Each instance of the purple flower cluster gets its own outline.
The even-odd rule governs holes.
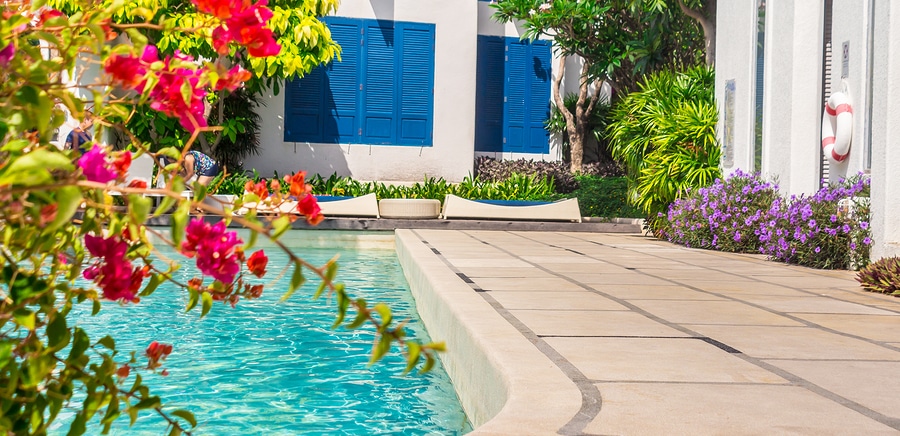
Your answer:
[[[670,207],[666,217],[667,222],[663,233],[669,241],[691,247],[711,249],[734,252],[758,252],[760,245],[758,228],[773,202],[778,197],[777,186],[761,179],[757,174],[751,175],[739,170],[724,180],[718,179],[710,186],[691,192],[674,202]]]
[[[758,230],[761,243],[760,251],[773,259],[817,268],[836,269],[857,268],[866,264],[871,243],[869,226],[868,193],[870,182],[868,178],[858,176],[832,185],[827,185],[811,196],[793,196],[786,200],[779,198],[773,203]],[[853,202],[855,213],[839,210],[841,200]]]
[[[667,215],[659,217],[666,221],[660,234],[669,241],[691,247],[736,252],[760,252],[768,255],[771,259],[818,268],[858,268],[867,264],[871,242],[868,218],[869,214],[868,200],[869,180],[861,175],[824,187],[812,196],[792,196],[788,200],[778,195],[778,186],[763,180],[757,175],[737,171],[725,180],[716,180],[711,186],[688,193],[671,204]]]

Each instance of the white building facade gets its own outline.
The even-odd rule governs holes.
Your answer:
[[[720,116],[719,134],[723,149],[723,169],[727,173],[737,170],[756,171],[776,180],[785,194],[810,194],[818,189],[822,180],[836,181],[862,172],[871,176],[872,259],[900,254],[900,171],[896,170],[900,160],[900,3],[890,0],[750,0],[742,2],[719,2],[717,17],[716,93]],[[852,111],[852,129],[849,155],[841,162],[825,157],[822,151],[822,124],[825,101],[836,91],[848,96]]]
[[[249,157],[243,165],[264,174],[292,172],[301,169],[326,176],[335,173],[361,180],[398,181],[421,181],[425,177],[442,177],[454,183],[471,174],[476,154],[501,158],[560,159],[559,148],[543,127],[551,105],[550,85],[558,67],[549,41],[520,41],[523,29],[513,24],[500,24],[491,19],[493,11],[488,2],[479,0],[343,0],[334,16],[325,18],[334,38],[343,47],[342,60],[320,68],[300,80],[285,83],[279,95],[269,95],[258,112],[262,115],[261,155]],[[568,88],[577,89],[577,66],[566,71]]]

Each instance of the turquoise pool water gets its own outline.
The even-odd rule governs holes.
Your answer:
[[[96,340],[106,334],[113,335],[123,356],[132,350],[141,353],[152,340],[175,345],[172,355],[165,361],[169,376],[149,375],[144,378],[151,390],[162,397],[167,409],[186,408],[194,412],[200,422],[197,434],[222,435],[279,435],[462,434],[471,430],[448,377],[440,365],[427,375],[402,375],[403,358],[394,352],[381,363],[367,366],[373,336],[370,328],[351,332],[330,329],[334,316],[334,302],[324,297],[316,302],[310,298],[316,283],[309,283],[286,302],[278,302],[286,286],[287,278],[267,288],[261,300],[241,301],[234,309],[217,302],[208,316],[199,320],[199,308],[185,314],[186,294],[173,288],[161,288],[137,305],[105,304],[99,315],[91,318],[88,304],[74,320]],[[408,319],[411,332],[422,341],[430,341],[415,311],[414,303],[389,239],[306,231],[289,233],[288,239],[303,258],[320,265],[339,252],[339,278],[353,295],[365,298],[370,302],[385,302],[393,309],[396,319]],[[122,417],[113,429],[112,434],[163,434],[165,422],[146,411],[131,429]],[[286,258],[274,248],[264,247],[270,259],[268,278],[275,277]],[[190,262],[185,262],[181,274],[185,280],[195,274]],[[56,427],[57,435],[66,431],[67,424]]]

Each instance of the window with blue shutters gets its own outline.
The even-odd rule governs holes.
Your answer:
[[[434,69],[434,24],[368,20],[329,17],[325,19],[332,33],[332,38],[342,46],[341,60],[316,69],[304,77],[287,83],[285,94],[285,142],[354,143],[388,145],[432,145]]]
[[[498,152],[549,153],[549,134],[543,126],[550,113],[551,60],[552,56],[550,41],[522,41],[517,38],[509,38],[490,36],[478,36],[478,50],[476,95],[476,151]]]

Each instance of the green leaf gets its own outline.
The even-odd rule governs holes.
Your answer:
[[[159,397],[155,396],[151,396],[143,399],[132,407],[137,410],[154,409],[160,407],[161,407],[161,401]]]
[[[366,320],[369,313],[368,309],[366,307],[366,301],[361,298],[356,300],[357,310],[357,314],[353,322],[346,326],[346,328],[351,329],[355,329],[360,327]]]
[[[160,274],[152,274],[148,282],[147,286],[143,289],[139,295],[143,297],[144,296],[148,296],[152,294],[162,282],[164,280]]]
[[[186,312],[190,312],[199,302],[200,293],[194,289],[189,289],[189,300],[186,308]]]
[[[408,374],[415,366],[418,362],[420,357],[421,347],[418,343],[411,341],[406,343],[408,351],[407,354],[407,365],[402,373]]]
[[[64,224],[70,223],[72,218],[83,200],[82,191],[74,186],[66,186],[59,189],[56,193],[55,199],[57,204],[57,214],[53,221],[48,226],[44,228],[43,233],[47,234],[59,228]]]
[[[131,222],[137,225],[141,225],[146,221],[152,207],[153,199],[146,197],[132,194],[128,196],[128,205],[129,217],[131,218]]]
[[[175,198],[168,196],[164,196],[160,202],[159,206],[156,209],[153,214],[154,218],[168,212],[175,204],[176,200]]]
[[[99,312],[101,308],[101,304],[99,300],[94,300],[92,303],[92,316],[96,316]]]
[[[271,223],[274,229],[272,237],[273,239],[277,239],[291,227],[290,217],[286,216],[281,216]]]
[[[104,346],[105,347],[110,350],[115,350],[115,341],[111,336],[107,335],[100,339],[97,343]]]
[[[302,265],[298,263],[294,263],[294,270],[289,286],[288,290],[281,298],[281,302],[285,301],[289,298],[304,284],[306,280],[303,274]]]
[[[381,360],[387,353],[390,349],[391,343],[391,338],[386,335],[381,335],[378,340],[373,347],[372,354],[369,363],[370,365],[375,363]]]
[[[0,185],[32,186],[51,182],[53,179],[50,172],[54,170],[73,171],[74,169],[72,162],[61,153],[56,153],[43,149],[38,149],[21,156],[13,159],[0,176]]]
[[[76,414],[75,418],[70,426],[67,436],[76,436],[84,434],[86,430],[86,419],[84,415],[84,411]]]
[[[191,207],[190,201],[183,201],[172,215],[171,232],[172,240],[175,246],[180,246],[182,240],[184,235],[184,231],[187,224]]]
[[[10,360],[12,358],[12,354],[13,344],[8,342],[0,342],[0,368],[4,368]]]
[[[420,371],[420,374],[424,374],[432,370],[436,362],[436,361],[432,355],[428,354],[426,354],[426,363],[425,363]]]
[[[36,317],[35,313],[29,310],[25,309],[17,309],[13,314],[16,323],[21,326],[29,330],[35,330]]]
[[[192,428],[196,427],[197,423],[196,419],[193,413],[189,411],[182,409],[177,409],[179,410],[172,411],[171,414],[178,417],[183,419],[190,424]]]
[[[68,356],[67,360],[76,360],[81,357],[84,353],[90,346],[88,335],[80,328],[76,327],[74,331],[74,337],[72,347]]]
[[[202,305],[201,318],[205,316],[210,310],[212,306],[213,300],[212,295],[208,292],[201,292]]]
[[[392,319],[392,315],[389,307],[382,303],[378,303],[372,308],[381,316],[381,323],[383,327],[387,326],[391,323]]]
[[[69,343],[70,335],[66,322],[66,318],[64,315],[57,313],[47,326],[46,330],[48,339],[48,346],[52,349],[60,349],[64,347]]]

